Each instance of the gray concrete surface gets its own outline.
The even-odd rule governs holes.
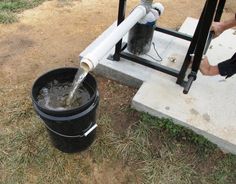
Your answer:
[[[176,78],[138,64],[123,59],[119,62],[115,62],[107,59],[108,55],[115,51],[111,50],[100,63],[95,71],[107,77],[131,86],[140,87],[132,102],[132,107],[140,111],[147,112],[152,115],[160,117],[165,117],[173,119],[175,123],[185,126],[204,136],[224,150],[236,154],[236,125],[235,121],[236,111],[236,77],[234,76],[226,80],[222,77],[218,76],[214,77],[208,77],[202,76],[199,72],[197,80],[193,84],[188,95],[182,94],[183,88],[176,84]],[[189,42],[166,35],[161,33],[155,32],[153,40],[159,53],[163,59],[162,64],[177,69],[181,67],[189,45]],[[213,40],[207,54],[211,63],[217,63],[231,57],[236,50],[236,32],[233,30],[228,30],[219,37]],[[188,17],[179,30],[182,32],[192,35],[197,24],[197,20]],[[111,27],[106,30],[102,35],[87,47],[81,55],[82,58],[88,52],[99,44],[106,35],[110,33],[117,23],[114,23]],[[153,47],[148,55],[157,57]],[[150,59],[147,55],[142,57]],[[126,41],[127,35],[124,39]]]

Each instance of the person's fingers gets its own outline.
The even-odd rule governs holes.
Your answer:
[[[221,22],[213,22],[211,27],[211,31],[215,34],[213,34],[213,38],[215,38],[219,36],[223,31],[222,24]]]
[[[218,36],[217,31],[217,27],[214,25],[212,25],[210,31],[213,32],[213,38],[219,37]]]
[[[204,75],[206,75],[208,72],[210,65],[208,59],[208,58],[206,55],[202,60],[199,68],[200,72]]]

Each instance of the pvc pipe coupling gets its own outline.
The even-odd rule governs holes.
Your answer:
[[[148,6],[151,7],[153,2],[153,0],[141,0],[141,5],[147,6],[148,8]]]
[[[152,7],[153,0],[141,0],[141,3],[140,4],[146,8],[147,14],[149,12]]]
[[[155,3],[152,5],[152,9],[156,10],[156,12],[157,10],[160,17],[163,13],[164,11],[164,6],[160,3]]]

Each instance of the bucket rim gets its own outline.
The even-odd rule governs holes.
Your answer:
[[[39,109],[43,112],[47,114],[47,112],[51,112],[49,113],[60,115],[61,113],[66,114],[70,114],[68,115],[75,114],[72,112],[77,112],[85,110],[85,109],[91,105],[98,94],[96,91],[97,91],[97,83],[95,79],[92,74],[88,73],[85,79],[85,81],[87,77],[91,77],[94,81],[95,85],[95,89],[92,89],[94,88],[90,86],[92,85],[87,84],[94,92],[91,97],[89,101],[81,106],[76,107],[71,109],[66,110],[56,109],[49,109],[39,104],[37,100],[36,101],[36,97],[34,94],[34,89],[37,83],[41,79],[47,75],[53,72],[56,72],[62,70],[78,70],[78,68],[74,67],[60,67],[52,69],[51,69],[38,76],[34,82],[31,91],[31,98],[33,102],[37,107]]]

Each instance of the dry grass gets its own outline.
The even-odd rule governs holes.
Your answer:
[[[15,14],[11,13],[8,11],[1,11],[0,14],[0,23],[7,24],[12,23],[17,21],[17,18]]]
[[[1,0],[0,3],[0,23],[7,24],[12,23],[17,21],[17,15],[14,13],[18,13],[23,10],[35,7],[36,6],[45,1],[46,0]]]
[[[77,154],[64,154],[52,147],[46,131],[41,121],[34,112],[31,104],[31,100],[28,94],[28,86],[17,86],[17,90],[19,95],[18,99],[12,98],[2,102],[2,113],[0,137],[0,145],[1,149],[0,154],[0,183],[8,184],[13,183],[91,183],[95,183],[99,181],[94,175],[97,169],[101,169],[104,173],[106,169],[115,170],[118,164],[122,168],[127,168],[123,172],[122,177],[114,183],[181,183],[234,183],[236,176],[235,172],[236,164],[236,158],[232,155],[225,155],[213,146],[201,145],[201,140],[199,144],[183,137],[187,134],[174,134],[180,127],[173,125],[170,121],[157,119],[145,114],[141,115],[140,119],[134,124],[129,126],[127,130],[122,133],[115,132],[112,121],[114,113],[107,113],[100,116],[98,120],[99,128],[97,134],[97,138],[92,146],[87,151]],[[2,89],[1,94],[9,97],[15,93],[15,89]],[[123,116],[130,116],[130,110],[124,110]],[[197,137],[194,133],[188,133],[188,136]],[[198,149],[202,146],[206,146],[206,150]],[[115,88],[119,84],[113,83]],[[118,174],[112,173],[114,177]],[[104,111],[100,109],[100,114]]]

